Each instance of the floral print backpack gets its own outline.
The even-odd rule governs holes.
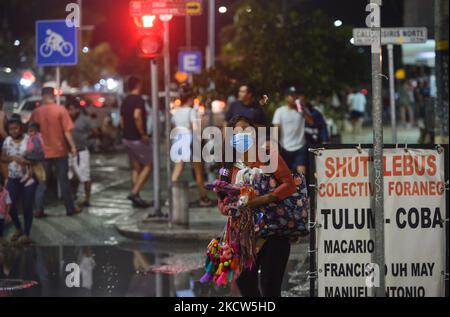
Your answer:
[[[272,235],[277,235],[287,237],[292,240],[296,240],[300,237],[310,234],[307,228],[308,216],[310,205],[307,189],[306,180],[304,174],[293,173],[293,176],[297,191],[294,194],[280,202],[274,203],[264,206],[259,207],[253,210],[255,229],[257,237],[265,238]],[[257,196],[266,194],[272,192],[278,185],[274,176],[266,174],[260,174],[253,181],[253,187]]]

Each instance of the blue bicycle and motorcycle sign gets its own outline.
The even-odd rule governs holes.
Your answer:
[[[78,52],[77,43],[77,28],[67,26],[65,20],[41,20],[36,22],[36,62],[38,66],[76,65]]]

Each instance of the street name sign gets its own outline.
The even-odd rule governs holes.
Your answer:
[[[154,1],[131,1],[129,7],[131,16],[134,17],[148,15],[169,15],[178,16],[197,15],[201,15],[203,10],[202,0],[158,0]]]
[[[424,43],[428,40],[427,27],[406,27],[404,28],[381,28],[381,45],[394,44],[398,45],[412,43]],[[368,28],[354,28],[353,31],[354,45],[358,46],[371,45],[376,37],[376,31],[372,29]]]

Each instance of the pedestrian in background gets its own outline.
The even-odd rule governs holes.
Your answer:
[[[231,103],[228,110],[225,115],[225,126],[227,126],[227,122],[229,122],[233,117],[237,116],[241,116],[247,118],[253,122],[256,126],[261,127],[267,126],[267,120],[266,115],[262,106],[265,102],[265,98],[259,102],[255,100],[255,90],[253,86],[247,83],[242,85],[239,89],[238,100]]]
[[[0,173],[0,246],[4,243],[3,236],[5,223],[7,220],[9,216],[10,207],[12,202],[8,191],[5,186],[5,179]]]
[[[25,155],[25,159],[29,161],[30,165],[25,166],[24,176],[21,180],[21,182],[25,182],[25,186],[28,186],[33,183],[36,179],[38,183],[45,182],[46,178],[45,171],[41,162],[45,158],[45,154],[43,148],[43,143],[39,125],[35,122],[31,122],[28,126],[28,136],[27,151]]]
[[[147,113],[145,107],[145,102],[141,95],[142,86],[142,82],[140,78],[133,76],[128,79],[127,85],[128,95],[123,102],[121,108],[121,126],[123,133],[123,143],[127,149],[132,169],[132,186],[131,191],[127,198],[132,202],[134,207],[146,208],[151,205],[145,201],[140,197],[140,192],[151,174],[152,170],[152,149],[149,136],[146,127]],[[158,111],[158,105],[152,105],[155,112]]]
[[[0,151],[1,149],[4,141],[8,135],[6,130],[7,116],[3,109],[4,103],[4,99],[3,95],[0,95]],[[8,169],[7,164],[1,163],[0,163],[0,172],[4,178],[7,178],[8,173]]]
[[[286,90],[285,97],[286,105],[280,106],[275,112],[272,122],[272,124],[280,129],[280,137],[281,155],[291,171],[297,172],[305,174],[308,153],[305,132],[305,125],[307,121],[310,125],[314,125],[314,120],[307,107],[303,107],[297,98],[297,93],[295,87],[290,87]]]
[[[303,109],[307,109],[313,118],[313,125],[305,119],[305,135],[308,146],[313,145],[328,143],[329,141],[329,133],[326,121],[324,116],[319,107],[312,103],[307,95],[302,92],[299,96],[299,100],[301,104]]]
[[[181,149],[181,153],[171,153],[171,158],[175,163],[172,175],[172,182],[177,183],[184,169],[185,163],[192,161],[193,132],[196,127],[193,121],[197,119],[197,113],[193,108],[194,98],[194,94],[192,90],[189,86],[185,85],[181,87],[180,98],[181,106],[176,109],[172,117],[172,124],[174,125],[176,132],[175,141],[177,144],[176,148]],[[198,190],[200,195],[200,199],[199,203],[201,207],[207,207],[212,205],[211,200],[207,197],[206,190],[204,187],[204,171],[202,162],[192,162],[193,167]]]
[[[96,134],[91,123],[91,119],[83,113],[78,99],[71,99],[66,103],[66,107],[73,122],[74,126],[72,133],[77,152],[75,156],[69,153],[68,163],[69,167],[69,179],[72,179],[75,174],[77,178],[83,185],[85,196],[81,206],[86,207],[90,207],[91,189],[90,162],[90,152],[88,146],[89,139]]]
[[[25,182],[20,181],[24,175],[25,167],[31,163],[24,158],[27,152],[28,135],[24,134],[24,129],[21,120],[15,119],[10,119],[7,124],[8,136],[5,140],[2,151],[2,161],[8,164],[8,173],[7,190],[11,199],[11,203],[10,214],[13,222],[16,228],[16,231],[11,239],[12,242],[19,241],[28,244],[32,243],[30,236],[33,217],[33,205],[36,186],[36,182],[25,187]],[[18,213],[18,209],[19,197],[23,198],[21,202],[23,207],[24,226],[23,228]]]
[[[400,110],[400,119],[402,127],[411,128],[414,122],[414,113],[413,108],[411,102],[411,98],[409,92],[409,86],[407,82],[406,81],[402,83],[401,84],[398,89],[398,98]]]
[[[352,126],[352,132],[353,138],[355,138],[362,133],[362,127],[367,101],[365,95],[358,89],[353,89],[351,93],[348,95],[347,102],[349,106],[351,122]]]
[[[42,90],[42,100],[43,104],[35,110],[31,115],[30,122],[35,122],[39,124],[44,144],[45,159],[42,163],[48,180],[52,167],[56,168],[57,177],[65,207],[67,216],[71,216],[80,213],[81,209],[75,207],[68,178],[68,159],[69,149],[67,144],[69,144],[72,155],[76,157],[77,151],[71,132],[74,126],[69,114],[65,107],[55,103],[54,89],[50,87],[44,87]],[[47,188],[46,182],[39,183],[36,193],[36,206],[37,210],[36,217],[45,217],[44,206],[45,193]]]

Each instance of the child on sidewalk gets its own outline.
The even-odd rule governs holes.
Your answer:
[[[6,221],[9,216],[9,209],[11,205],[11,200],[8,192],[5,187],[5,181],[4,177],[0,174],[0,244],[4,243],[3,242],[3,236],[4,226]]]
[[[34,183],[33,174],[34,174],[39,184],[40,183],[45,182],[46,178],[45,171],[40,161],[44,160],[43,142],[41,137],[39,124],[32,122],[28,128],[28,135],[29,137],[27,145],[27,152],[24,158],[32,163],[26,166],[24,175],[20,182],[25,182],[25,187],[29,186]]]

